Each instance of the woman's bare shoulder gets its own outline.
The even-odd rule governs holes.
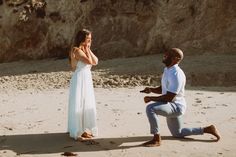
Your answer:
[[[74,49],[73,52],[75,56],[75,57],[77,60],[81,60],[81,57],[82,59],[85,55],[84,51],[80,48],[76,47],[72,48]]]
[[[79,54],[80,55],[84,53],[81,49],[77,47],[73,47],[73,51],[75,54]]]
[[[72,50],[73,52],[78,51],[81,49],[78,47],[73,47]]]

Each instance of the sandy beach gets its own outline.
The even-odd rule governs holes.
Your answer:
[[[58,60],[25,61],[0,64],[0,147],[0,157],[12,157],[16,156],[35,157],[57,157],[66,152],[72,152],[76,154],[80,157],[118,157],[122,156],[129,157],[141,157],[145,156],[152,157],[156,156],[171,157],[175,156],[192,157],[233,157],[236,153],[236,109],[233,103],[236,101],[235,66],[235,55],[195,56],[186,56],[182,66],[186,72],[187,80],[186,96],[187,104],[187,111],[184,117],[184,125],[187,127],[201,127],[213,124],[218,128],[222,137],[220,141],[216,142],[213,136],[206,134],[202,136],[193,136],[182,139],[177,139],[172,137],[167,127],[164,117],[160,117],[161,126],[162,144],[160,147],[150,148],[139,146],[144,142],[148,140],[152,137],[149,133],[149,126],[145,111],[145,104],[143,101],[144,94],[138,92],[145,86],[153,86],[158,85],[163,67],[160,61],[161,57],[160,55],[142,57],[101,61],[98,66],[92,69],[93,73],[98,116],[97,119],[99,131],[99,136],[93,140],[97,143],[83,142],[77,142],[70,138],[67,133],[68,89],[71,72],[68,67],[66,59]]]

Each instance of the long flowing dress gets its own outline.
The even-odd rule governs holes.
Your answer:
[[[68,116],[68,130],[70,137],[74,138],[76,140],[82,134],[86,131],[87,132],[88,131],[94,135],[92,136],[97,136],[98,132],[98,130],[96,124],[96,105],[94,91],[92,77],[90,69],[91,69],[91,65],[83,63],[82,61],[78,61],[77,64],[76,68],[70,81],[69,99]]]

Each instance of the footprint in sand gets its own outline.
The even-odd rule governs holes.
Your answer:
[[[216,104],[216,106],[221,106],[228,107],[228,105],[226,104]]]
[[[236,117],[232,117],[228,120],[231,121],[235,121],[236,119]]]
[[[203,95],[203,93],[195,93],[198,95]]]
[[[3,127],[6,129],[12,131],[13,129],[9,127]]]
[[[112,109],[113,113],[119,113],[121,111],[118,109]]]
[[[113,127],[117,127],[117,125],[113,123],[109,124]]]
[[[207,109],[216,108],[216,107],[204,106],[203,109]]]
[[[201,103],[202,101],[198,98],[196,98],[195,101],[197,103]]]
[[[196,107],[202,104],[193,104],[191,105]]]

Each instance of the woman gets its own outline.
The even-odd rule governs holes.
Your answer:
[[[89,139],[93,137],[93,136],[97,136],[96,115],[96,106],[93,85],[92,78],[90,68],[91,70],[92,65],[96,65],[98,63],[98,59],[93,53],[90,49],[91,43],[91,32],[85,29],[78,32],[75,38],[74,44],[69,56],[71,67],[74,72],[72,77],[70,81],[69,100],[69,105],[68,112],[69,110],[68,121],[68,129],[70,137],[74,138],[75,140],[80,139]]]

